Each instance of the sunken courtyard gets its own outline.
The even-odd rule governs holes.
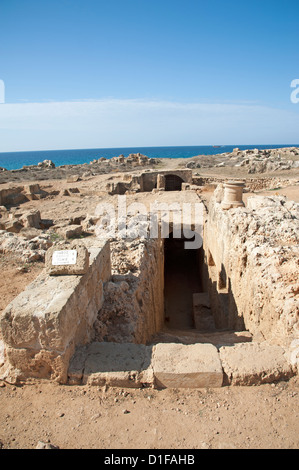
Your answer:
[[[55,191],[48,181],[3,183],[0,193],[0,250],[4,255],[21,250],[26,263],[39,262],[42,268],[36,278],[12,299],[0,314],[0,379],[9,383],[26,383],[38,379],[73,385],[85,384],[129,388],[194,388],[271,383],[289,379],[297,374],[299,349],[298,251],[299,207],[297,202],[273,190],[279,178],[246,177],[198,176],[193,167],[169,169],[158,168],[138,169],[130,171],[104,172],[105,185],[96,183],[96,174],[53,178]],[[286,183],[298,188],[298,179],[294,178]],[[55,221],[60,207],[62,216]],[[122,165],[125,159],[120,159],[115,165]]]

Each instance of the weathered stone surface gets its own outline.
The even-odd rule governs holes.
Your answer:
[[[157,189],[165,189],[165,176],[161,174],[158,174],[157,177]]]
[[[9,218],[9,219],[5,221],[2,225],[4,230],[5,230],[8,232],[15,233],[19,233],[23,226],[17,218]]]
[[[33,194],[38,193],[40,192],[40,188],[39,184],[29,184],[24,186],[24,192],[28,194]]]
[[[222,387],[223,373],[218,353],[216,347],[210,344],[197,344],[187,345],[170,343],[166,344],[161,343],[154,346],[152,365],[157,386],[175,388],[191,388],[214,387]]]
[[[16,187],[11,187],[3,189],[0,190],[0,205],[13,205],[22,203],[27,200],[25,195],[22,193],[23,189],[23,186],[20,186]]]
[[[12,369],[20,371],[20,376],[24,379],[30,377],[51,378],[62,383],[66,381],[69,358],[73,355],[76,345],[85,344],[91,341],[94,333],[93,326],[97,314],[103,303],[103,283],[109,279],[111,272],[109,243],[97,241],[97,245],[88,246],[90,257],[90,265],[87,273],[81,276],[49,276],[44,272],[7,306],[0,317],[0,327],[5,349],[5,354]]]
[[[82,236],[83,229],[81,225],[68,225],[63,227],[62,227],[57,230],[57,233],[66,239],[76,238],[80,237],[81,234]]]
[[[225,376],[225,383],[235,385],[255,385],[265,383],[270,383],[279,380],[285,380],[295,375],[295,370],[288,361],[285,349],[276,345],[271,345],[265,342],[261,343],[256,343],[241,343],[234,346],[226,346],[220,347],[220,357]]]
[[[127,343],[92,342],[88,347],[78,349],[72,359],[68,373],[70,383],[77,383],[82,380],[83,383],[93,385],[106,385],[121,387],[140,387],[144,384],[153,384],[153,374],[151,366],[151,347],[139,344]]]
[[[284,196],[275,196],[269,197],[256,197],[248,198],[247,207],[223,211],[216,197],[210,199],[208,220],[204,228],[204,250],[208,267],[207,286],[215,321],[216,328],[221,329],[225,328],[250,331],[256,340],[259,337],[271,343],[283,346],[299,336],[298,305],[298,244],[299,222],[298,204],[294,202],[288,204]]]
[[[162,328],[164,321],[164,298],[163,291],[164,281],[163,258],[160,254],[161,246],[160,240],[154,239],[148,241],[137,239],[131,240],[116,240],[111,243],[111,260],[113,277],[110,282],[106,283],[104,291],[105,301],[95,324],[96,336],[97,341],[146,343],[153,335]]]
[[[20,220],[22,223],[24,227],[33,227],[39,229],[40,227],[41,220],[40,211],[38,210],[31,210],[26,212],[21,216]]]
[[[50,160],[45,160],[41,162],[39,162],[37,166],[41,168],[55,168],[55,164]]]
[[[224,184],[224,196],[222,201],[221,204],[222,209],[228,210],[229,208],[243,207],[244,205],[242,198],[243,187],[245,186],[244,182],[234,181],[228,181],[228,182]]]
[[[44,260],[46,251],[53,244],[50,233],[41,233],[37,229],[29,228],[21,229],[21,233],[23,236],[18,236],[12,233],[4,231],[0,231],[0,250],[4,253],[16,253],[21,256],[22,260],[25,262],[29,262],[33,260]],[[41,234],[39,236],[34,236],[34,232],[35,230]],[[31,235],[35,237],[33,237],[32,239]],[[24,229],[24,235],[23,234]]]
[[[46,270],[47,274],[52,275],[81,275],[85,274],[88,270],[89,266],[89,255],[88,251],[86,247],[83,243],[73,242],[72,243],[66,242],[59,242],[54,245],[46,252],[45,263]],[[76,251],[76,264],[69,264],[53,265],[53,259],[54,253],[61,252],[67,252],[71,251]]]
[[[42,449],[48,450],[52,449],[56,450],[54,449],[59,449],[59,447],[57,446],[51,445],[53,444],[46,442],[48,443],[46,443],[42,441],[38,441],[37,445],[35,449],[41,450]]]
[[[213,316],[210,307],[210,302],[209,298],[208,293],[193,293],[193,316],[195,328],[202,331],[214,330],[215,326]]]

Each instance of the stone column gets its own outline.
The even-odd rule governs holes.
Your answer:
[[[243,190],[244,186],[244,182],[240,181],[229,181],[226,183],[224,183],[224,196],[223,200],[221,204],[222,209],[226,210],[231,208],[242,207],[244,206],[244,203],[242,199]]]
[[[158,174],[157,177],[157,189],[164,190],[165,190],[165,176],[161,174]]]

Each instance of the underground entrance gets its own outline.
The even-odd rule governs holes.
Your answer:
[[[169,236],[164,242],[164,298],[165,320],[165,326],[171,329],[187,329],[194,328],[193,307],[193,298],[194,294],[202,292],[200,276],[200,262],[199,249],[185,249],[186,238],[174,238],[172,231]]]
[[[181,191],[182,187],[182,183],[184,182],[182,178],[176,175],[172,174],[167,174],[169,175],[165,175],[165,191]]]

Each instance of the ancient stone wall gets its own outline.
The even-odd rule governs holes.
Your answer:
[[[97,341],[145,343],[157,332],[161,329],[164,323],[164,261],[163,242],[159,239],[141,239],[127,240],[114,240],[111,245],[112,271],[113,275],[111,281],[106,284],[104,290],[105,301],[95,324]]]
[[[152,191],[156,187],[157,183],[157,178],[159,174],[164,175],[175,175],[181,178],[184,182],[188,183],[192,183],[192,169],[177,170],[169,170],[153,171],[140,174],[140,190],[146,192]]]
[[[205,277],[205,282],[209,292],[215,318],[216,327],[221,328],[247,329],[259,340],[263,340],[276,344],[287,345],[299,335],[299,317],[298,280],[299,276],[298,253],[299,213],[298,204],[279,196],[267,197],[255,196],[248,199],[247,207],[225,210],[221,209],[221,200],[216,193],[210,202],[208,218],[204,229],[204,252],[208,273]]]
[[[74,352],[76,346],[85,344],[91,341],[94,335],[94,322],[103,302],[103,285],[111,277],[110,252],[109,242],[95,241],[90,245],[86,239],[86,243],[89,253],[89,268],[85,275],[70,275],[50,276],[45,271],[8,305],[0,317],[0,327],[2,334],[0,369],[1,377],[8,381],[26,380],[28,377],[52,379],[64,384],[67,379],[67,372],[69,361]]]

